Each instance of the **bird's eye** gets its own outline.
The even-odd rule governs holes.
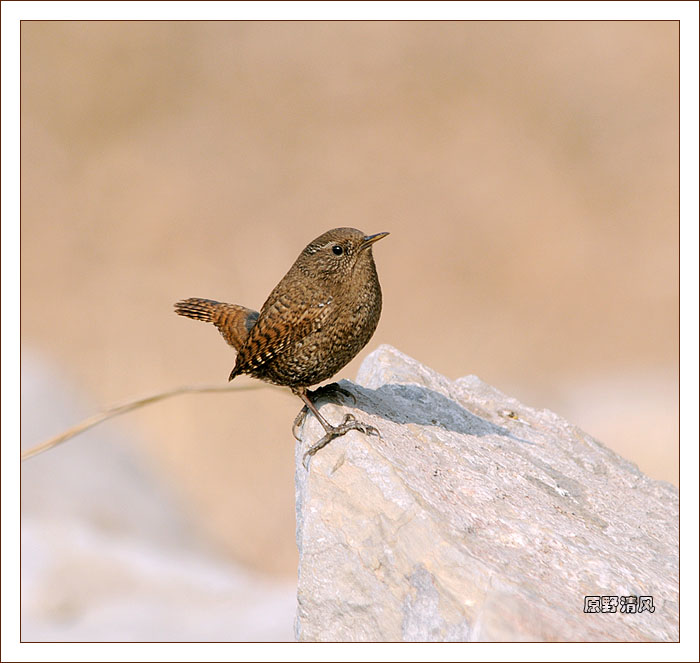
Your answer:
[[[334,245],[332,248],[333,253],[338,256],[342,255],[343,253],[343,249],[342,247],[338,245]]]

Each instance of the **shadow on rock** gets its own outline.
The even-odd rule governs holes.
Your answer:
[[[436,391],[419,385],[409,384],[385,384],[376,389],[369,389],[346,380],[342,380],[337,384],[356,398],[358,408],[368,413],[399,424],[407,424],[411,423],[428,426],[437,426],[456,433],[476,436],[499,435],[527,444],[533,444],[514,435],[507,429],[490,422],[470,412],[453,400]]]

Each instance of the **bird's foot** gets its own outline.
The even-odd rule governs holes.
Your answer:
[[[370,425],[357,421],[352,414],[346,414],[344,422],[338,426],[332,427],[326,430],[326,434],[316,443],[305,452],[303,459],[303,466],[308,470],[310,457],[316,454],[321,449],[334,439],[342,436],[351,430],[356,430],[366,435],[375,435],[381,438],[381,435],[378,429]]]
[[[305,418],[309,411],[308,407],[305,404],[297,415],[293,423],[292,427],[292,431],[293,435],[298,442],[302,441],[300,435],[299,437],[298,432]]]
[[[354,404],[358,403],[356,397],[349,391],[339,386],[338,383],[330,383],[317,388],[312,391],[307,391],[307,395],[315,402],[321,399],[325,399],[331,402],[338,404],[342,401],[342,397],[346,397],[352,400]],[[309,411],[308,406],[304,405],[294,420],[292,427],[292,431],[293,435],[297,441],[302,441],[298,433],[305,418]]]

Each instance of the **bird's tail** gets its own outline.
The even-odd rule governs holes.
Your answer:
[[[237,350],[243,346],[250,330],[255,323],[259,316],[258,312],[239,305],[224,303],[213,300],[198,298],[189,298],[175,303],[175,312],[179,315],[206,322],[213,323],[218,329],[227,342]]]

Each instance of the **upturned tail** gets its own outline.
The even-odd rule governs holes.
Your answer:
[[[227,343],[239,351],[245,342],[249,332],[259,317],[259,312],[238,305],[220,302],[213,300],[198,298],[189,298],[175,303],[175,311],[178,315],[214,324],[225,339]]]

